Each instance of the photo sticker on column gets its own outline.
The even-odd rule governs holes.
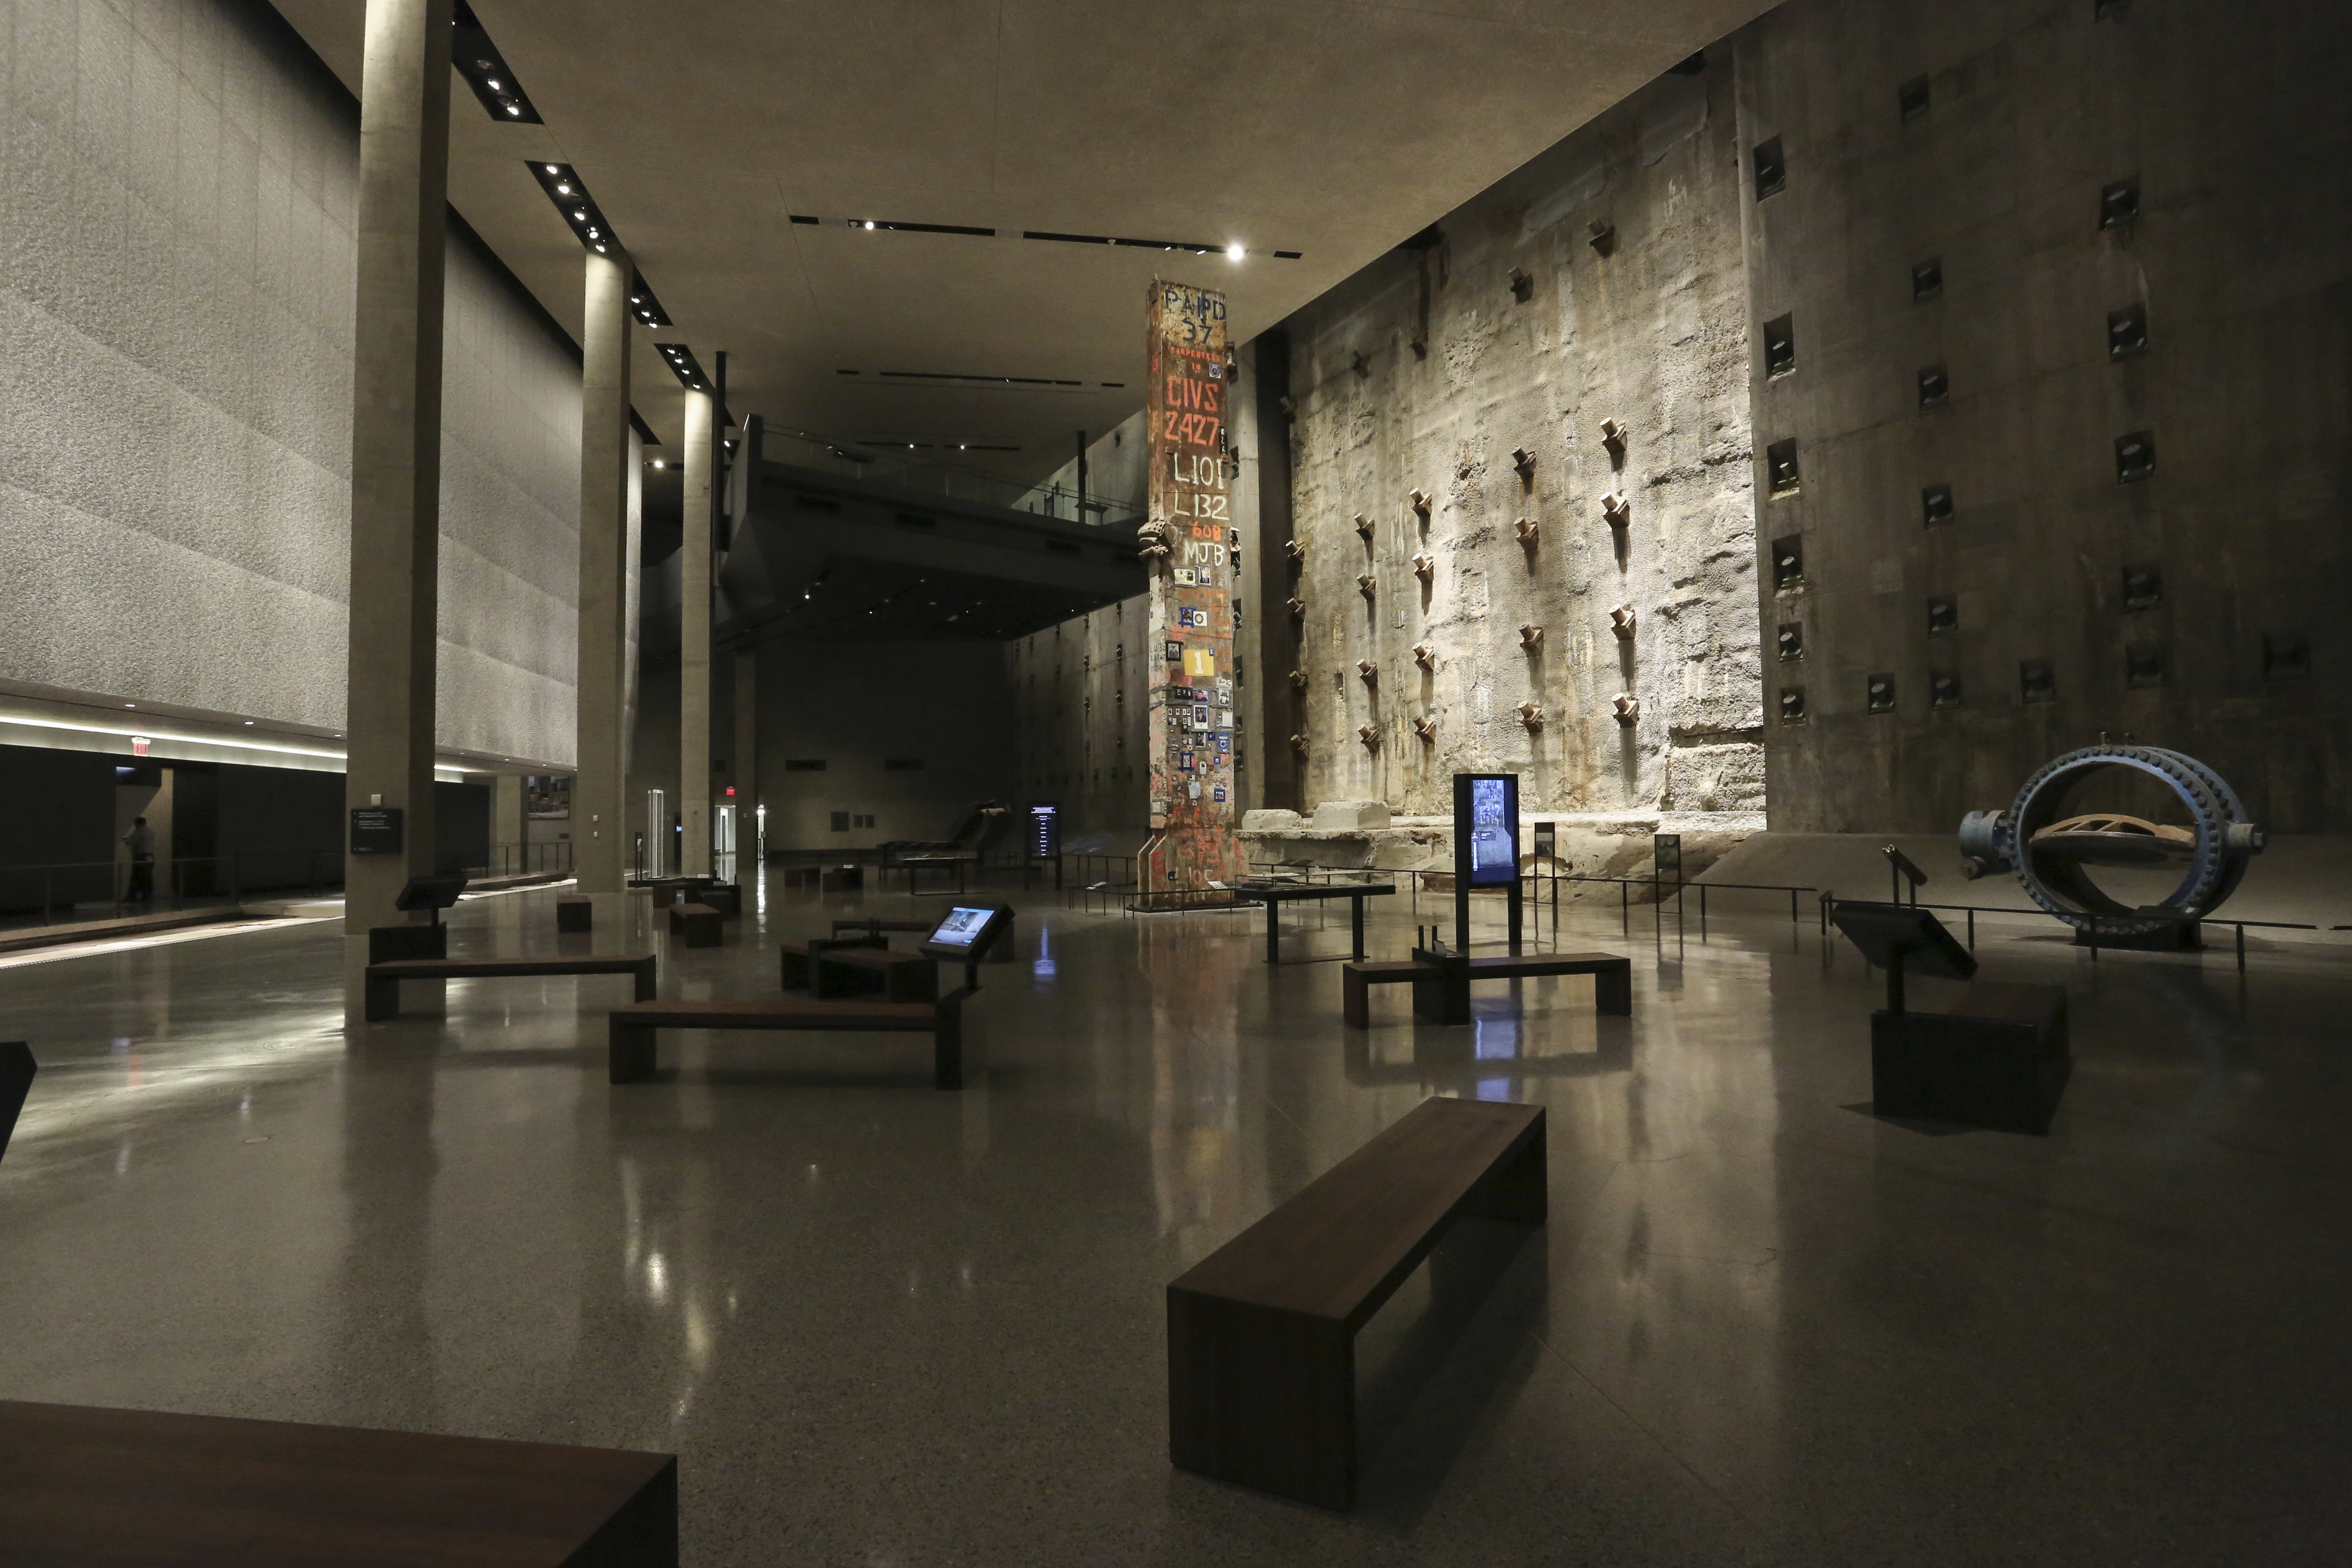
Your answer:
[[[1194,770],[1194,754],[1191,750],[1179,752],[1179,766],[1181,771],[1191,772]]]
[[[1217,803],[1223,803],[1226,799],[1226,791],[1223,785],[1218,785],[1213,791],[1213,800]]]
[[[1197,570],[1190,567],[1177,567],[1172,569],[1172,578],[1176,586],[1197,586]],[[1185,614],[1189,618],[1190,612],[1186,611]],[[1188,617],[1186,624],[1190,624]]]

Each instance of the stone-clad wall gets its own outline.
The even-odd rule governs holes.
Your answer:
[[[1755,322],[1789,319],[1794,360],[1777,375],[1758,343],[1755,399],[1759,487],[1770,446],[1792,442],[1797,468],[1759,509],[1760,536],[1798,541],[1801,580],[1761,586],[1775,829],[1950,831],[1968,809],[2005,805],[2032,768],[2105,732],[2185,751],[2217,767],[2274,830],[2352,828],[2352,632],[2342,611],[2352,479],[2352,7],[2310,0],[2237,5],[1793,0],[1741,35],[1742,157],[1777,143],[1781,186],[1759,198],[1742,171]],[[2119,440],[2152,436],[2153,472],[2119,472]],[[1795,658],[1779,658],[1781,627],[1796,634]],[[1924,494],[1948,486],[1948,516]]]
[[[266,6],[245,0],[183,0],[167,5],[20,0],[0,5],[0,226],[9,260],[0,271],[0,679],[68,693],[334,729],[343,722],[357,129],[355,105]],[[453,237],[450,251],[443,494],[440,736],[444,743],[551,763],[571,758],[580,389],[577,357],[467,242]]]
[[[1667,75],[1290,319],[1294,529],[1303,556],[1287,588],[1267,584],[1267,677],[1293,682],[1288,715],[1268,743],[1305,742],[1303,801],[1376,796],[1408,813],[1450,810],[1449,774],[1466,770],[1518,771],[1528,810],[1756,809],[1763,795],[1746,326],[1731,51],[1715,49],[1698,75]],[[1618,530],[1603,515],[1607,496],[1622,495],[1630,521]],[[1622,457],[1603,445],[1608,420],[1627,431]],[[1612,609],[1633,614],[1632,640],[1612,634]],[[1616,719],[1618,697],[1639,702],[1630,723]],[[1522,703],[1541,709],[1540,728],[1522,722]],[[1408,499],[1416,489],[1431,498],[1424,519]]]

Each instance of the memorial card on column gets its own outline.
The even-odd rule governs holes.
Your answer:
[[[1145,891],[1200,888],[1234,879],[1243,867],[1235,829],[1230,708],[1216,705],[1218,685],[1233,675],[1234,623],[1228,534],[1233,469],[1226,413],[1232,371],[1224,298],[1218,292],[1155,280],[1148,305],[1149,514],[1138,538],[1153,579],[1150,599],[1153,640],[1167,655],[1150,679],[1151,826],[1160,831],[1144,867]]]

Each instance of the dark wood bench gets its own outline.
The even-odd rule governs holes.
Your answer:
[[[1348,1028],[1369,1028],[1369,990],[1375,984],[1410,983],[1414,986],[1414,1012],[1433,1023],[1464,1023],[1470,1019],[1468,985],[1479,981],[1590,973],[1595,976],[1595,1008],[1601,1014],[1630,1015],[1632,1011],[1631,961],[1621,955],[1590,952],[1480,956],[1448,963],[1416,960],[1347,963],[1343,968],[1343,1018]]]
[[[671,934],[683,936],[685,945],[690,948],[718,947],[724,944],[724,917],[719,910],[698,902],[688,902],[672,906],[668,911],[668,925]]]
[[[901,920],[873,917],[849,918],[835,918],[831,928],[835,938],[848,931],[878,937],[886,932],[916,933],[928,933],[938,924],[937,919],[924,920]]]
[[[403,981],[559,975],[629,974],[635,976],[635,997],[641,1002],[652,1000],[656,992],[657,972],[656,956],[650,953],[640,955],[555,955],[530,957],[395,960],[367,965],[364,977],[364,1016],[369,1022],[396,1018],[399,1014],[399,984]]]
[[[812,960],[820,953],[844,948],[879,949],[887,944],[880,936],[860,936],[852,937],[812,938],[802,941],[785,942],[779,944],[780,988],[789,991],[805,991],[813,984]]]
[[[678,1562],[677,1464],[673,1455],[359,1428],[80,1406],[0,1401],[0,1561],[30,1564],[222,1563],[254,1568],[335,1563],[340,1568],[390,1568],[417,1564],[585,1563],[674,1568]]]
[[[16,1121],[37,1070],[36,1061],[27,1043],[22,1042],[0,1043],[0,1154],[4,1156]]]
[[[656,1067],[656,1030],[698,1028],[727,1030],[895,1032],[929,1034],[933,1039],[935,1088],[960,1090],[979,1063],[965,1059],[960,1010],[969,992],[960,988],[930,1003],[896,1003],[877,1001],[817,1001],[789,997],[754,1000],[651,1002],[613,1011],[609,1021],[608,1078],[615,1085],[648,1077]]]
[[[593,901],[585,897],[562,897],[556,900],[556,929],[561,933],[587,932],[593,931]]]
[[[1430,1099],[1170,1285],[1167,1289],[1171,1458],[1177,1467],[1339,1510],[1352,1506],[1356,1477],[1354,1336],[1460,1217],[1470,1215],[1537,1226],[1545,1220],[1547,1190],[1543,1109],[1500,1102]]]
[[[881,947],[849,947],[826,950],[811,958],[811,995],[821,1000],[874,994],[887,1002],[930,1003],[939,997],[939,961],[925,954],[893,952]]]

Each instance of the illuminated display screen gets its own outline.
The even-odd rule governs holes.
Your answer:
[[[942,946],[969,947],[984,931],[997,911],[993,907],[960,907],[950,910],[926,939],[928,942]]]
[[[1469,880],[1472,886],[1507,885],[1516,880],[1517,852],[1517,777],[1507,775],[1479,775],[1469,779]]]

